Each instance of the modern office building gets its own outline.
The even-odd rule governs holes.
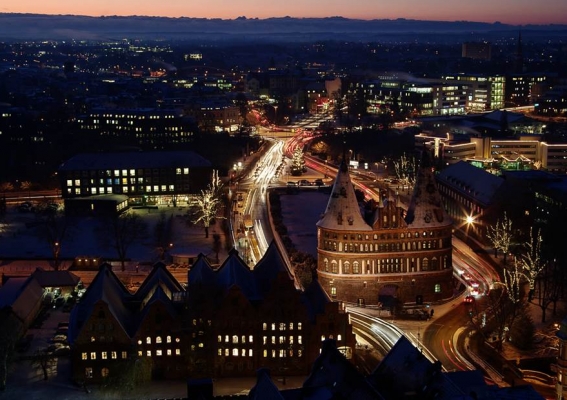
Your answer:
[[[326,210],[317,224],[318,232],[318,273],[321,284],[332,298],[350,303],[375,304],[395,304],[439,300],[449,298],[453,295],[452,276],[452,250],[451,239],[453,222],[444,210],[429,163],[426,156],[422,163],[409,207],[405,210],[397,197],[390,194],[383,197],[375,208],[366,215],[362,214],[345,162],[339,169]]]
[[[186,201],[186,197],[203,189],[210,183],[212,174],[212,167],[210,162],[194,152],[188,151],[160,151],[156,152],[130,152],[88,153],[76,155],[61,165],[57,172],[60,180],[62,197],[66,199],[90,196],[115,194],[128,196],[132,202],[162,204]]]

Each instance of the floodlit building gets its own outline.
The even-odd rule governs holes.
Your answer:
[[[452,248],[451,239],[453,223],[443,208],[429,162],[424,159],[418,175],[413,195],[409,206],[406,210],[397,198],[391,195],[381,198],[378,204],[365,218],[357,200],[345,161],[339,169],[326,210],[317,224],[318,232],[318,269],[319,281],[333,299],[360,304],[390,304],[412,302],[418,303],[449,298],[453,295],[452,276]]]

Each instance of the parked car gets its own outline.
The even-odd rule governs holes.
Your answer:
[[[320,179],[316,179],[314,182],[314,185],[319,186],[323,186],[324,184],[323,180],[319,178]]]
[[[310,181],[303,179],[304,180],[300,180],[299,183],[300,186],[310,186],[312,185]]]

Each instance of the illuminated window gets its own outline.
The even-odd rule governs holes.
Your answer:
[[[276,330],[276,325],[277,324],[273,323],[271,325],[271,330],[274,331]]]
[[[289,344],[292,345],[293,345],[294,339],[294,337],[293,336],[289,336]]]
[[[111,358],[113,359],[117,359],[117,353],[116,351],[112,351],[111,354]]]
[[[284,349],[280,349],[279,352],[279,356],[280,358],[284,358],[286,357],[286,353]]]
[[[183,174],[185,175],[189,174],[189,168],[184,168],[183,170]]]
[[[280,323],[279,326],[279,330],[281,331],[285,330],[286,326],[286,324],[284,323]]]
[[[439,284],[435,284],[434,289],[435,293],[440,293],[441,291],[441,285]]]
[[[152,355],[152,351],[151,350],[147,350],[146,352],[146,356],[149,357],[153,356]]]
[[[162,340],[160,336],[157,336],[156,339],[156,343],[158,343],[158,344],[162,343]]]
[[[171,336],[167,336],[166,338],[166,342],[169,343],[171,343]]]
[[[238,343],[238,337],[237,335],[233,335],[232,339],[232,343]]]
[[[301,346],[302,342],[302,336],[298,336],[297,339],[298,344],[300,344]]]
[[[91,360],[96,360],[96,352],[91,352],[90,356]]]
[[[139,357],[143,356],[143,351],[141,350],[138,351],[138,355]]]
[[[222,341],[222,336],[220,335],[218,335],[218,343],[221,343]]]
[[[167,349],[167,356],[171,356],[172,354],[172,350],[171,349]]]
[[[246,343],[246,337],[243,335],[242,334],[241,343]]]
[[[323,334],[321,337],[321,341],[324,341],[325,340],[325,336]]]
[[[229,335],[225,335],[225,343],[229,343],[230,342],[229,337]]]
[[[175,338],[175,342],[178,343],[180,342],[180,339],[179,338]]]
[[[267,330],[267,324],[265,323],[263,323],[263,329],[264,331]]]
[[[88,358],[87,353],[85,352],[83,352],[81,356],[82,360],[87,360]]]
[[[146,344],[151,344],[152,342],[151,337],[148,336],[146,339]]]
[[[337,336],[337,341],[341,341],[342,339],[342,337],[339,333]]]
[[[250,349],[248,351],[248,356],[251,357],[253,356],[253,351],[254,350]]]
[[[85,368],[85,377],[89,379],[91,379],[93,376],[93,369],[89,367],[87,368]]]
[[[106,360],[107,358],[107,352],[102,352],[101,355],[102,359]]]
[[[67,180],[66,182],[68,187],[72,186],[72,180]]]
[[[253,343],[253,335],[249,335],[249,340],[248,338],[249,342],[249,343]]]
[[[276,358],[276,350],[274,349],[272,349],[271,354],[272,352],[271,356],[272,358]]]
[[[298,322],[297,325],[298,330],[302,330],[302,323],[300,322]]]
[[[271,342],[272,344],[276,344],[276,337],[274,336],[271,337]]]
[[[127,357],[127,351],[122,351],[121,355],[122,359],[126,359]]]
[[[265,359],[268,355],[268,353],[266,349],[264,349],[263,352],[263,356]]]
[[[219,348],[217,354],[218,356],[222,356],[222,349]]]
[[[180,349],[175,349],[175,353],[176,355],[180,355],[181,353]]]
[[[230,355],[230,351],[227,347],[227,349],[225,349],[225,356],[229,356]]]
[[[285,338],[284,336],[280,336],[279,339],[279,344],[284,344],[285,342]]]
[[[106,368],[102,368],[101,373],[101,375],[103,378],[108,377],[109,373],[109,369],[105,367]]]
[[[162,356],[162,351],[163,350],[160,349],[156,350],[156,356]]]

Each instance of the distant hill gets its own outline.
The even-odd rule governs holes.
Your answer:
[[[149,17],[141,16],[116,16],[94,17],[71,15],[55,15],[0,13],[0,39],[5,40],[40,39],[57,39],[95,40],[128,38],[151,39],[172,39],[205,41],[242,40],[326,40],[339,38],[343,40],[370,41],[386,40],[395,36],[434,34],[440,36],[446,35],[446,40],[455,40],[455,34],[459,37],[475,35],[500,35],[518,31],[520,27],[506,24],[463,21],[446,22],[442,21],[428,21],[401,19],[391,20],[359,20],[340,17],[318,18],[295,18],[287,17],[260,19],[249,19],[244,17],[228,20],[221,19]],[[530,34],[537,36],[567,36],[567,25],[522,25],[523,38]]]

